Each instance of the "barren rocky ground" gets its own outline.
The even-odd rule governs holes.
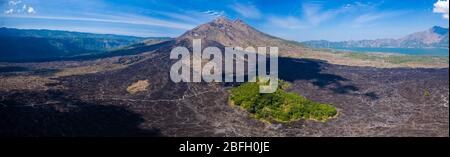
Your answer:
[[[169,80],[169,70],[171,63],[166,52],[160,52],[150,56],[145,60],[121,69],[82,75],[56,77],[41,83],[46,87],[36,86],[9,89],[5,84],[0,90],[0,136],[7,136],[297,136],[449,136],[449,73],[448,68],[440,69],[419,69],[399,68],[385,69],[366,67],[355,67],[329,64],[318,60],[279,58],[280,78],[294,84],[290,90],[318,102],[332,104],[338,108],[340,116],[325,123],[304,120],[286,124],[268,124],[252,118],[245,112],[228,105],[228,90],[233,84],[180,83],[176,84]],[[150,85],[146,91],[130,94],[126,88],[140,80],[148,80]],[[16,77],[23,75],[31,75],[35,77],[43,77],[48,74],[31,74],[4,72],[1,78]]]

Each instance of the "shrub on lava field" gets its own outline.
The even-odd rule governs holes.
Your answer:
[[[289,122],[304,119],[309,119],[321,121],[324,121],[337,115],[337,111],[335,107],[327,104],[323,104],[309,100],[295,93],[283,91],[290,85],[284,81],[280,81],[278,89],[273,93],[259,93],[259,88],[260,82],[251,82],[245,83],[235,88],[231,89],[231,93],[230,100],[233,105],[239,106],[245,110],[253,114],[256,118],[268,121]]]

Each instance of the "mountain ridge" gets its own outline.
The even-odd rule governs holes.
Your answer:
[[[100,34],[52,30],[21,29],[1,27],[0,30],[0,46],[2,49],[0,52],[0,61],[10,61],[33,60],[37,60],[49,58],[64,58],[82,55],[93,54],[100,54],[123,47],[142,42],[146,42],[148,40],[164,40],[169,38],[161,37],[151,37],[147,38],[130,36],[107,34]]]
[[[83,35],[87,37],[98,38],[104,38],[108,37],[111,38],[115,37],[118,38],[122,37],[131,38],[145,39],[148,37],[143,37],[127,35],[110,34],[96,33],[85,32],[73,31],[61,30],[41,29],[26,29],[16,28],[0,27],[0,35],[3,36],[11,36],[32,37],[44,37],[42,38],[49,37],[55,38],[62,37],[67,37],[74,34],[78,34]]]
[[[433,26],[433,27],[424,31],[416,32],[397,39],[385,39],[363,40],[353,40],[347,41],[333,42],[325,40],[315,40],[303,42],[302,43],[310,47],[317,48],[327,48],[352,47],[383,48],[449,48],[448,39],[448,35],[449,33],[448,28],[444,28],[439,26]]]

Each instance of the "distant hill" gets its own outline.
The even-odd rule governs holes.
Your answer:
[[[324,40],[312,41],[303,42],[304,45],[315,48],[337,48],[354,47],[377,48],[449,48],[449,32],[448,28],[444,28],[437,26],[435,26],[427,30],[411,34],[406,36],[399,39],[384,39],[368,40],[352,41],[332,42]]]
[[[169,38],[162,37],[148,38],[128,36],[105,34],[101,34],[85,33],[64,31],[46,30],[12,29],[14,28],[0,28],[0,61],[11,61],[30,60],[50,58],[61,58],[92,54],[100,54],[104,53],[134,44],[149,40],[163,40]]]

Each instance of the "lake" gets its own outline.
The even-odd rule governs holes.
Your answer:
[[[391,53],[403,54],[410,55],[430,56],[449,56],[449,49],[447,48],[349,48],[345,47],[347,48],[331,48],[338,51],[344,51],[361,52],[365,53],[372,52]]]

